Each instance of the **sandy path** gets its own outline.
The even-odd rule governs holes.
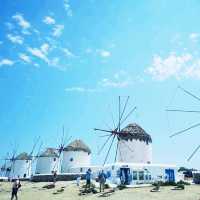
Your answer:
[[[87,200],[95,200],[99,199],[114,200],[167,200],[200,200],[200,185],[196,185],[186,186],[185,191],[172,191],[171,188],[173,187],[161,187],[161,192],[157,193],[153,193],[149,192],[151,188],[133,188],[117,191],[109,197],[99,197],[99,194],[91,194],[83,196],[78,195],[79,191],[78,187],[74,183],[70,182],[61,182],[57,183],[56,188],[48,190],[41,187],[45,185],[45,183],[31,183],[23,182],[22,185],[21,191],[19,191],[19,200]],[[6,200],[10,199],[10,193],[11,183],[0,183],[0,200]],[[53,194],[56,190],[61,188],[62,186],[66,187],[62,193],[58,194]]]

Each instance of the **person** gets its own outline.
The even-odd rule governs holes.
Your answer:
[[[55,186],[57,175],[57,171],[53,171],[53,183]]]
[[[99,177],[100,188],[100,192],[104,191],[102,192],[104,192],[105,185],[106,179],[106,174],[105,174],[103,169],[100,173],[98,179]]]
[[[91,169],[89,168],[86,173],[86,190],[87,188],[90,189],[91,183]]]
[[[80,185],[81,176],[79,175],[78,174],[76,181],[77,186],[79,187]]]
[[[20,180],[18,179],[14,181],[12,188],[12,193],[11,200],[13,200],[14,196],[16,200],[18,200],[18,195],[17,197],[18,190],[21,186]]]

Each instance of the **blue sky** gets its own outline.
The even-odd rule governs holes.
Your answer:
[[[80,138],[90,146],[93,152],[93,163],[102,163],[106,150],[99,157],[96,152],[103,142],[93,130],[94,127],[106,128],[105,122],[112,126],[111,115],[108,106],[114,112],[117,120],[117,100],[119,95],[131,97],[129,106],[138,106],[137,111],[131,116],[127,122],[137,122],[153,137],[153,158],[155,162],[199,167],[200,153],[196,155],[190,163],[185,162],[187,158],[199,143],[198,138],[199,127],[187,133],[170,139],[169,135],[178,130],[183,129],[199,121],[198,114],[191,114],[165,113],[166,107],[174,108],[199,109],[200,102],[186,95],[181,91],[177,89],[178,84],[200,96],[200,92],[198,87],[200,76],[200,37],[199,16],[200,2],[195,0],[185,1],[137,1],[103,0],[99,1],[91,0],[53,0],[49,1],[25,0],[0,1],[0,96],[1,100],[0,109],[0,131],[1,157],[5,156],[6,152],[12,150],[12,143],[18,143],[18,152],[25,151],[30,151],[33,141],[39,135],[47,146],[57,146],[62,134],[62,124],[73,139]],[[112,161],[114,156],[110,155],[109,161]]]

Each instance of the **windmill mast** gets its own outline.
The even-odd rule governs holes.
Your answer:
[[[126,101],[125,101],[123,106],[121,110],[121,96],[119,96],[118,99],[118,111],[117,116],[118,120],[117,120],[118,122],[115,127],[111,130],[101,129],[97,128],[93,129],[96,131],[100,131],[105,133],[106,131],[107,135],[103,135],[102,137],[107,137],[106,141],[105,142],[100,149],[99,153],[98,154],[102,153],[101,152],[110,141],[112,142],[110,144],[108,150],[106,154],[105,160],[104,160],[103,164],[104,166],[107,160],[111,149],[113,144],[114,144],[114,140],[117,139],[117,143],[115,155],[115,162],[116,162],[118,151],[120,136],[122,136],[124,133],[122,129],[121,131],[121,126],[127,119],[136,109],[136,106],[129,111],[124,117],[124,115],[126,112],[127,105],[129,100],[129,96],[127,96]],[[127,144],[125,142],[124,145],[127,146],[127,148],[129,148]],[[113,120],[113,115],[112,118]],[[120,154],[121,156],[121,151]],[[113,124],[115,124],[114,122]]]

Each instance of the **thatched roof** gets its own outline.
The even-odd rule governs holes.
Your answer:
[[[54,148],[47,148],[46,150],[39,155],[39,157],[58,157],[57,150]]]
[[[24,152],[20,154],[14,159],[17,160],[31,160],[32,159],[30,155],[28,153]]]
[[[142,129],[139,125],[135,123],[132,123],[130,124],[121,130],[121,132],[119,136],[120,139],[124,140],[128,141],[126,140],[131,140],[131,142],[134,138],[134,140],[138,140],[146,142],[148,145],[148,143],[152,143],[152,139],[150,135],[146,133],[144,129]]]
[[[81,140],[76,140],[72,142],[68,145],[68,146],[64,148],[64,151],[83,151],[88,153],[89,155],[91,152],[91,151],[87,145]]]

